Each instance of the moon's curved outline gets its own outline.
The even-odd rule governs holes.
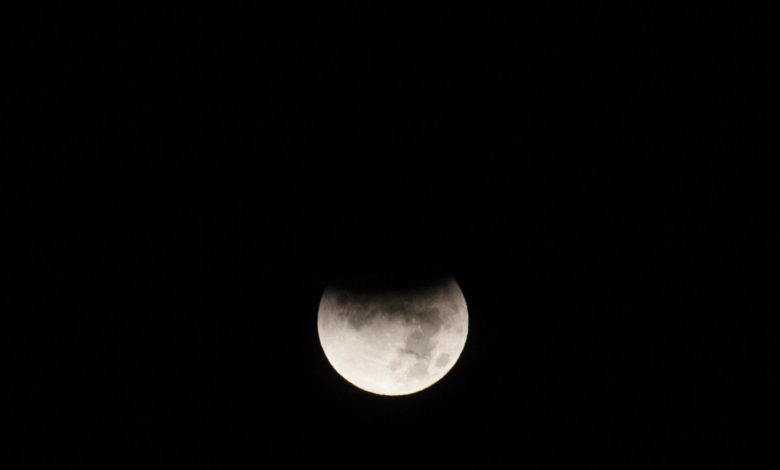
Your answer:
[[[468,311],[465,299],[455,279],[450,276],[425,289],[368,293],[360,291],[329,287],[323,292],[318,313],[318,334],[325,356],[333,368],[346,380],[362,390],[379,395],[394,396],[406,395],[424,390],[440,380],[451,370],[463,351],[468,333]]]

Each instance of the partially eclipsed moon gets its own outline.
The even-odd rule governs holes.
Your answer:
[[[328,361],[343,378],[363,390],[382,395],[405,395],[427,388],[442,378],[453,367],[464,347],[468,331],[468,317],[466,303],[459,286],[451,276],[442,281],[421,287],[390,290],[363,290],[328,287],[321,298],[318,317],[318,330],[320,342]]]

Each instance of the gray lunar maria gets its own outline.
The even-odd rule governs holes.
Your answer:
[[[320,342],[328,361],[343,378],[365,391],[383,395],[405,395],[427,388],[442,378],[453,367],[464,347],[468,331],[468,316],[466,302],[456,281],[450,276],[442,281],[414,288],[390,290],[363,290],[328,287],[321,298],[318,317],[318,330]]]

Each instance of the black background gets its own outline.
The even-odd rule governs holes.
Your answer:
[[[7,138],[13,163],[4,174],[10,275],[4,318],[9,372],[12,466],[188,464],[224,468],[310,461],[327,467],[442,466],[474,460],[480,468],[517,466],[574,468],[595,465],[687,467],[712,460],[754,469],[766,464],[778,441],[776,316],[773,220],[778,216],[777,173],[769,172],[776,95],[776,7],[690,8],[524,5],[510,11],[496,7],[321,5],[263,3],[253,8],[190,4],[185,7],[104,6],[93,9],[43,7],[11,14]],[[470,332],[465,349],[452,371],[433,387],[402,399],[366,394],[337,376],[321,352],[316,329],[318,300],[327,283],[344,275],[415,277],[442,272],[454,274],[469,304]]]

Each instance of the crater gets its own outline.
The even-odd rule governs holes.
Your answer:
[[[404,346],[401,350],[401,352],[414,355],[417,359],[428,359],[434,347],[430,336],[426,335],[419,331],[415,331],[406,338]]]
[[[418,379],[426,377],[428,375],[426,363],[422,362],[418,362],[412,366],[409,370],[407,374],[409,378]]]
[[[449,359],[449,355],[446,353],[441,353],[436,360],[435,365],[438,367],[443,367],[448,363]]]

